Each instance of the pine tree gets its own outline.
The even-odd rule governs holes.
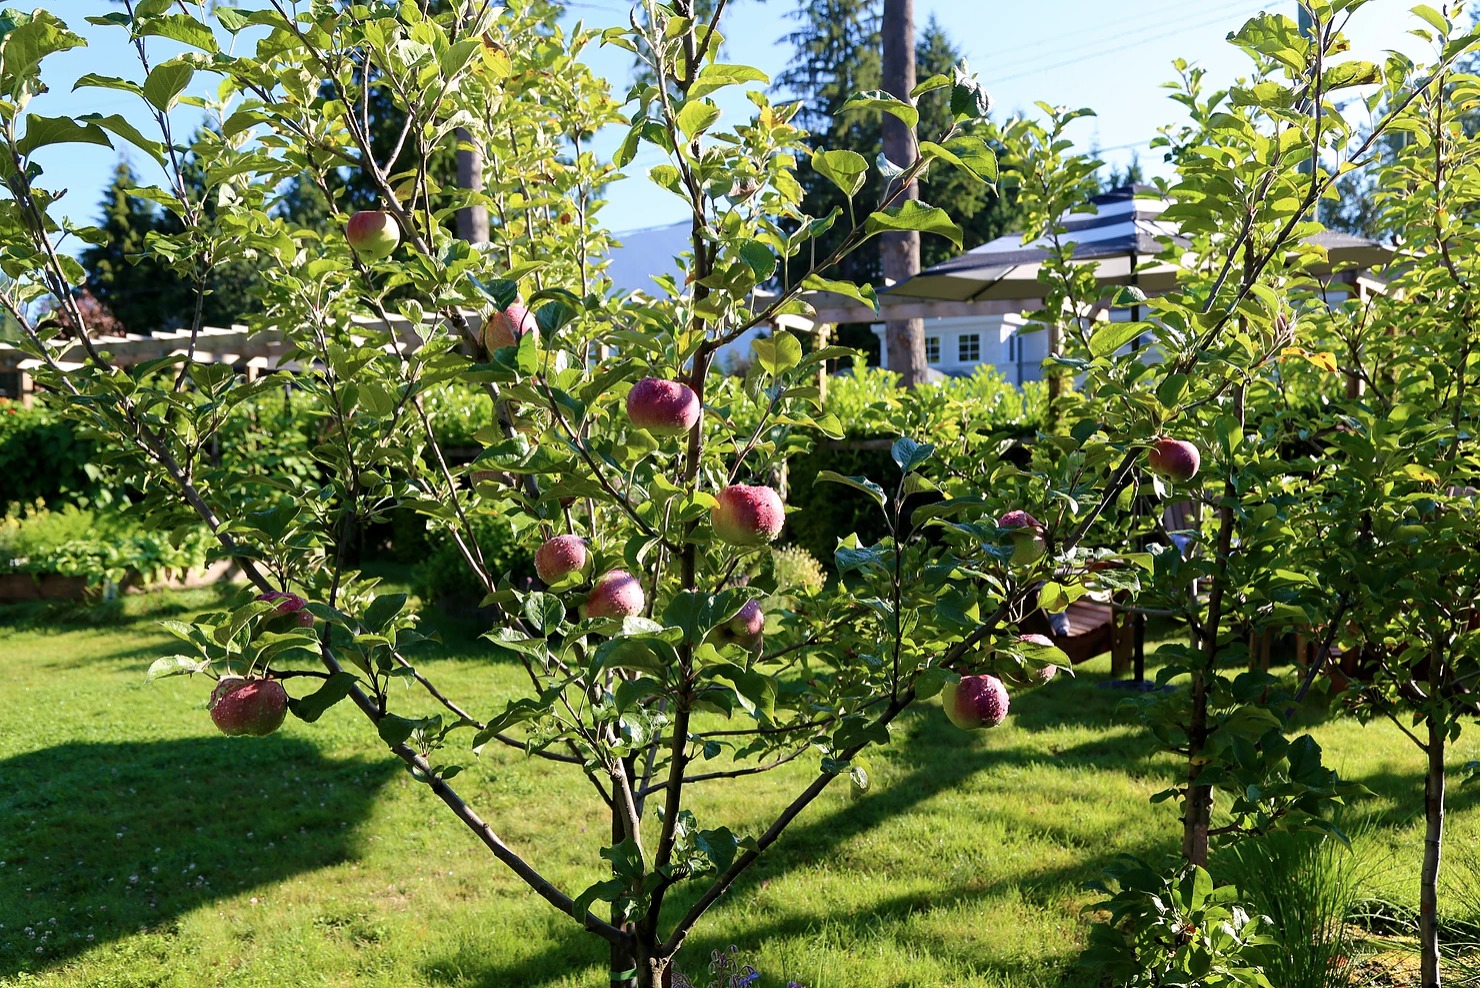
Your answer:
[[[161,221],[158,209],[153,204],[129,193],[137,184],[137,178],[126,161],[120,161],[100,204],[104,239],[82,251],[80,259],[87,274],[86,288],[112,313],[128,332],[147,333],[172,326],[172,317],[168,314],[179,300],[179,279],[155,258],[143,256],[147,234],[158,228]]]

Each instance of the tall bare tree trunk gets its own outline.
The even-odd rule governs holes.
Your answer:
[[[460,145],[457,154],[457,180],[459,188],[482,192],[484,187],[483,174],[483,153],[467,130],[458,128],[457,139]],[[460,239],[473,244],[480,244],[489,242],[489,226],[487,209],[482,206],[471,206],[459,210],[456,216],[457,235]]]
[[[908,100],[915,85],[915,40],[913,0],[885,0],[881,28],[883,47],[883,81],[885,90],[903,100]],[[900,374],[902,387],[914,387],[928,379],[923,320],[917,318],[886,323],[886,352],[890,370]],[[887,285],[903,282],[920,272],[920,231],[887,232],[882,237],[882,269]],[[883,114],[883,151],[890,161],[903,166],[914,159],[914,142],[908,127],[891,114]],[[912,181],[905,194],[908,199],[919,195],[916,183]]]

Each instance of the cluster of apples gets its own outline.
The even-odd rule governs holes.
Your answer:
[[[721,541],[741,548],[775,541],[784,524],[785,510],[778,493],[769,487],[732,484],[719,491],[711,515],[713,530]],[[699,422],[702,407],[694,390],[682,382],[647,377],[632,386],[625,405],[630,423],[657,436],[687,435]],[[947,685],[941,696],[950,721],[964,730],[998,726],[1007,715],[1010,700],[1004,684],[992,675],[972,675]],[[596,578],[580,613],[589,618],[636,616],[644,610],[645,600],[640,582],[625,570],[611,570]],[[390,255],[399,243],[401,233],[394,217],[382,209],[355,213],[346,229],[347,240],[360,257],[371,261]],[[536,570],[544,582],[553,585],[587,569],[587,543],[573,534],[549,538],[536,553]],[[1163,437],[1156,440],[1148,451],[1148,469],[1167,482],[1186,483],[1198,475],[1200,451],[1190,442]],[[1037,562],[1048,551],[1042,523],[1028,512],[1015,509],[999,517],[998,527],[1009,531],[1012,566],[1023,567]],[[525,335],[539,332],[529,309],[517,303],[494,313],[485,328],[484,343],[489,350],[516,345]],[[765,618],[754,600],[717,632],[724,639],[752,647],[759,645]],[[1049,646],[1054,644],[1042,636],[1029,634],[1020,640]],[[1041,683],[1053,677],[1056,668],[1047,665],[1037,673]]]
[[[776,540],[784,524],[785,510],[779,494],[772,487],[730,484],[718,493],[710,515],[716,536],[724,543],[739,547],[762,545]],[[624,406],[631,425],[657,436],[674,437],[687,435],[700,422],[701,408],[697,393],[683,382],[644,377],[630,389]],[[579,610],[584,618],[618,618],[641,615],[646,603],[641,583],[632,574],[618,568],[599,575]],[[591,557],[584,539],[570,534],[548,538],[538,549],[535,556],[536,573],[548,585],[559,585],[586,571]],[[720,630],[721,637],[750,648],[759,645],[764,617],[755,602],[750,602]]]
[[[963,730],[977,730],[997,726],[1006,718],[1009,707],[1009,694],[1003,682],[995,676],[985,674],[965,676],[945,686],[940,697],[949,721]],[[1190,442],[1163,437],[1156,440],[1148,451],[1147,464],[1152,473],[1165,480],[1176,483],[1187,483],[1197,475],[1200,464],[1199,449]],[[998,518],[998,527],[1007,530],[1012,549],[1010,564],[1016,566],[1028,566],[1044,556],[1047,546],[1042,523],[1028,512],[1015,509]],[[1033,675],[1039,685],[1050,681],[1056,673],[1055,666],[1044,666]],[[1024,643],[1053,647],[1053,642],[1043,635],[1020,635]]]

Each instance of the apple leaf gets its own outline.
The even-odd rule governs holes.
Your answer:
[[[846,476],[833,471],[824,470],[818,472],[815,478],[815,482],[827,482],[838,483],[860,491],[866,494],[879,506],[883,509],[887,499],[884,489],[879,485],[863,476]]]
[[[930,206],[919,200],[907,200],[903,205],[871,213],[865,223],[865,234],[869,236],[889,231],[917,231],[944,236],[960,250],[963,236],[961,229],[942,208]]]
[[[868,168],[868,161],[861,155],[851,150],[816,150],[811,157],[811,163],[814,170],[832,182],[847,196],[853,196],[863,186]]]
[[[158,679],[181,674],[192,674],[204,671],[210,664],[209,660],[197,658],[185,655],[176,655],[168,657],[157,659],[150,665],[146,675],[146,682],[152,682]]]
[[[302,698],[290,698],[289,703],[290,710],[303,721],[312,723],[318,720],[324,712],[344,698],[359,680],[353,673],[341,671],[331,674],[318,690]]]

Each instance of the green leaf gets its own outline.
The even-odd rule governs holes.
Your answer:
[[[950,109],[957,122],[980,121],[986,118],[993,105],[993,100],[986,88],[974,77],[970,76],[964,71],[958,71],[955,75],[950,101]]]
[[[811,157],[811,163],[814,170],[832,182],[847,196],[852,196],[860,190],[864,183],[868,169],[868,162],[862,155],[850,150],[816,150]]]
[[[61,20],[44,10],[37,10],[34,15],[7,9],[0,12],[0,80],[7,93],[16,94],[32,80],[44,58],[55,53],[87,45],[86,41],[80,36],[70,31]]]
[[[903,473],[908,473],[931,458],[934,451],[934,446],[930,444],[919,444],[909,437],[900,437],[893,443],[890,454]]]
[[[914,130],[919,121],[919,113],[915,107],[882,90],[873,90],[854,94],[845,103],[839,112],[843,113],[853,110],[878,110],[892,114]]]
[[[81,116],[77,120],[92,123],[124,139],[148,154],[161,165],[165,164],[164,148],[163,144],[145,137],[136,127],[119,114],[102,115],[94,113]]]
[[[860,491],[866,494],[878,505],[883,508],[887,500],[887,496],[884,490],[879,485],[865,477],[859,476],[846,476],[833,471],[824,470],[818,472],[815,478],[815,483],[822,482],[838,483]]]
[[[385,714],[377,724],[378,733],[384,742],[389,746],[394,747],[405,743],[419,724],[419,721],[413,720],[394,714]]]
[[[752,239],[741,239],[736,246],[737,253],[759,280],[769,279],[777,267],[777,258],[773,250],[761,241]]]
[[[210,664],[209,660],[183,655],[175,655],[168,657],[157,659],[150,665],[146,675],[146,682],[152,682],[158,679],[176,675],[192,674],[204,671]]]
[[[1094,332],[1089,342],[1089,348],[1094,357],[1106,357],[1135,339],[1149,328],[1150,324],[1143,322],[1107,322]]]
[[[244,13],[233,8],[218,4],[215,8],[214,13],[219,23],[228,31],[234,34],[249,24],[248,16]]]
[[[302,698],[290,698],[289,703],[290,710],[303,721],[312,723],[318,720],[324,712],[344,698],[359,681],[352,673],[341,671],[330,675],[318,690]]]
[[[720,109],[715,104],[703,99],[697,100],[692,99],[681,108],[676,117],[676,124],[687,140],[692,140],[712,125],[720,116]]]
[[[136,33],[141,36],[157,36],[167,38],[207,52],[217,52],[218,47],[215,37],[208,26],[186,14],[176,13],[170,15],[145,18],[136,17]]]
[[[952,79],[942,74],[935,74],[922,81],[918,82],[909,94],[912,100],[916,100],[926,93],[953,85]]]
[[[112,144],[105,132],[94,123],[81,124],[69,117],[43,117],[27,113],[25,120],[25,133],[16,143],[16,150],[23,156],[28,156],[39,148],[68,143],[90,143],[112,148]]]
[[[930,206],[919,200],[909,200],[900,206],[874,212],[866,219],[865,232],[867,236],[889,231],[906,231],[913,230],[940,235],[950,240],[956,248],[961,249],[963,235],[961,229],[942,209]]]
[[[821,291],[835,293],[858,301],[868,306],[875,312],[879,311],[878,298],[872,284],[859,285],[853,282],[827,279],[811,272],[802,282],[800,286],[803,291]]]
[[[719,63],[713,63],[700,70],[689,90],[689,97],[693,99],[705,96],[723,87],[751,82],[769,83],[770,79],[767,74],[751,66]]]
[[[378,596],[367,608],[362,621],[369,631],[382,634],[407,603],[407,595],[403,593]]]
[[[1429,5],[1421,4],[1411,8],[1411,12],[1424,20],[1437,31],[1443,39],[1449,34],[1450,26],[1445,17]]]
[[[789,331],[777,330],[769,337],[752,340],[752,348],[757,355],[758,361],[768,373],[775,377],[798,365],[803,358],[801,343]]]
[[[189,63],[176,58],[157,65],[148,75],[143,85],[143,97],[154,107],[163,112],[172,109],[178,100],[179,96],[190,83],[194,73],[194,67]]]
[[[524,600],[523,611],[526,619],[541,635],[548,637],[558,629],[565,618],[565,606],[558,596],[537,591],[528,595]]]
[[[969,135],[959,135],[948,140],[941,146],[954,156],[960,168],[964,168],[981,180],[991,185],[996,185],[999,174],[998,159],[992,149],[980,138]]]

